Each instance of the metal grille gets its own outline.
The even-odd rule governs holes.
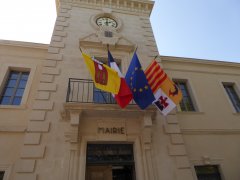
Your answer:
[[[108,104],[116,104],[116,102],[111,93],[105,92],[100,90],[95,87],[93,81],[91,80],[86,79],[82,79],[70,78],[68,84],[68,89],[67,93],[66,102],[70,102],[89,103]],[[134,104],[134,101],[131,101],[130,104]]]
[[[119,164],[117,165],[124,164],[132,164],[134,163],[133,150],[133,145],[131,144],[88,144],[87,147],[87,164]]]

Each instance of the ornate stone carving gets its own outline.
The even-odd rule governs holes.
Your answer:
[[[80,39],[79,42],[80,47],[84,47],[87,48],[89,47],[94,48],[92,47],[98,48],[102,48],[106,46],[107,44],[111,46],[111,49],[123,50],[128,52],[132,52],[135,48],[135,44],[133,43],[125,37],[123,36],[119,33],[113,28],[109,27],[100,27],[98,31]],[[111,33],[111,37],[107,37],[106,34],[107,33]]]

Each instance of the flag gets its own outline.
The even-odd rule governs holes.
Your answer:
[[[120,79],[117,72],[106,65],[103,64],[93,59],[88,55],[84,53],[82,53],[83,58],[91,75],[93,80],[96,87],[96,88],[100,89],[104,91],[110,92],[116,94],[118,94],[120,87],[121,80]]]
[[[181,99],[182,99],[182,95],[181,91],[177,86],[167,75],[156,61],[154,60],[148,67],[145,71],[146,76],[150,86],[154,94],[156,100],[153,102],[160,111],[165,115],[167,115],[171,110],[175,108],[178,103],[180,103]]]
[[[127,73],[125,77],[126,81],[132,92],[134,101],[136,102],[141,109],[144,109],[150,105],[155,99],[152,91],[148,83],[145,75],[138,58],[136,53],[135,51],[129,67]]]
[[[111,54],[109,50],[108,52],[108,65],[113,69],[118,72],[119,77],[121,78],[120,88],[118,94],[113,95],[113,96],[116,100],[120,107],[123,108],[128,105],[131,100],[132,100],[133,96],[131,91],[127,84],[125,79],[124,78],[118,67]]]

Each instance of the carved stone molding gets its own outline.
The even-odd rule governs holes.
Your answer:
[[[65,137],[67,142],[74,143],[78,143],[79,141],[79,124],[82,112],[81,110],[79,111],[68,111],[70,123],[69,124],[68,130],[65,133]],[[66,110],[65,112],[67,113]]]
[[[154,3],[153,1],[149,1],[145,0],[146,1],[140,0],[142,1],[132,0],[73,0],[58,0],[56,4],[58,8],[60,3],[69,3],[80,4],[85,6],[98,7],[103,7],[103,6],[114,9],[117,9],[130,11],[145,12],[150,14],[150,13],[152,10]]]
[[[135,48],[135,44],[133,43],[125,37],[123,36],[119,33],[113,28],[109,27],[100,27],[98,31],[96,31],[96,33],[89,34],[88,36],[81,38],[80,38],[79,42],[79,46],[85,48],[105,48],[107,44],[111,47],[111,49],[127,51],[128,52],[133,52]],[[105,33],[111,33],[111,37],[106,37]]]

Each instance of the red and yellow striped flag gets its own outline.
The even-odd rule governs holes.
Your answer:
[[[145,71],[145,74],[149,84],[153,92],[156,99],[156,101],[154,102],[155,106],[157,101],[158,105],[159,103],[161,107],[160,109],[163,114],[166,115],[180,102],[182,98],[182,94],[180,89],[177,86],[167,75],[156,61],[154,60],[147,68]]]

